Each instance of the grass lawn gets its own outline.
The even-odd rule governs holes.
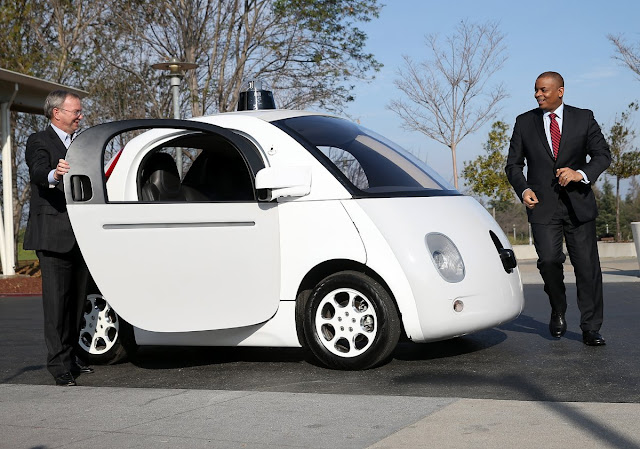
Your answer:
[[[19,236],[18,244],[17,263],[18,268],[19,267],[38,259],[37,258],[35,251],[31,250],[24,250],[23,248],[24,230],[21,230]]]

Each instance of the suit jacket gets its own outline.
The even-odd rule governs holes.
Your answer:
[[[540,202],[532,209],[527,209],[528,218],[531,223],[548,223],[552,218],[558,203],[560,192],[565,190],[576,218],[581,222],[593,221],[598,213],[594,194],[591,187],[603,171],[609,167],[611,158],[608,144],[594,118],[592,111],[565,105],[564,111],[561,140],[557,160],[554,160],[544,131],[543,118],[544,111],[538,108],[529,111],[517,117],[507,159],[506,172],[509,181],[520,198],[527,188],[532,188]],[[590,183],[572,182],[565,187],[560,186],[555,175],[557,168],[568,167],[574,170],[582,170],[586,175]],[[527,169],[527,176],[522,172],[526,163]]]
[[[68,217],[62,181],[54,188],[49,187],[48,174],[56,167],[58,160],[65,158],[67,149],[51,126],[47,126],[46,130],[32,134],[27,141],[25,156],[26,162],[29,168],[31,188],[31,194],[29,215],[24,242],[24,249],[53,251],[60,253],[68,252],[74,247],[76,240]]]

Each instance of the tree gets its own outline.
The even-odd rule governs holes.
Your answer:
[[[622,35],[610,35],[606,36],[614,46],[616,51],[615,59],[621,62],[634,72],[640,80],[640,43],[628,43]]]
[[[449,148],[452,156],[454,186],[459,187],[456,160],[456,150],[459,143],[468,135],[474,132],[497,115],[499,102],[508,96],[503,85],[489,86],[488,81],[503,65],[507,58],[503,41],[504,35],[499,31],[497,23],[476,24],[463,21],[458,26],[453,35],[447,37],[443,45],[436,34],[427,35],[426,43],[433,58],[416,64],[409,56],[404,56],[404,67],[399,70],[395,84],[405,95],[407,99],[393,100],[387,107],[400,116],[406,129],[420,132]]]
[[[484,145],[485,155],[480,155],[473,161],[465,162],[462,177],[467,180],[467,184],[476,195],[488,197],[491,206],[495,208],[515,200],[513,189],[508,180],[504,169],[507,157],[505,149],[509,146],[509,137],[507,133],[510,126],[501,121],[497,121],[492,124],[492,128]]]
[[[0,0],[0,27],[5,34],[0,50],[0,67],[87,90],[90,94],[83,102],[87,112],[83,124],[89,126],[112,120],[169,116],[171,97],[164,74],[151,68],[151,64],[173,57],[198,64],[198,70],[188,71],[182,84],[180,102],[184,117],[234,110],[244,80],[262,78],[275,90],[278,106],[301,108],[312,106],[338,111],[353,99],[354,80],[370,80],[381,66],[365,48],[367,36],[356,25],[377,18],[381,7],[376,0],[157,0]],[[28,174],[24,160],[24,142],[29,134],[46,126],[43,118],[13,113],[13,141],[15,227],[17,238],[29,191]]]
[[[630,121],[632,113],[638,110],[638,103],[632,102],[624,112],[617,116],[607,135],[611,153],[611,164],[606,172],[615,177],[616,183],[615,205],[616,215],[616,241],[622,240],[620,224],[620,180],[628,178],[640,174],[640,151],[633,149],[633,142],[635,138],[635,131],[631,127]]]
[[[0,49],[0,66],[14,71],[47,79],[54,82],[82,87],[87,85],[94,66],[92,40],[88,37],[94,34],[93,30],[105,7],[105,2],[101,0],[97,1],[31,0],[8,1],[0,0],[0,27],[8,33]],[[12,153],[11,161],[1,161],[12,164],[13,184],[14,249],[18,250],[17,243],[26,203],[30,194],[29,175],[24,159],[24,146],[27,136],[45,123],[44,119],[24,114],[11,113]]]
[[[598,215],[596,219],[596,232],[598,236],[603,237],[603,236],[610,237],[614,221],[615,223],[616,213],[615,196],[613,192],[613,186],[606,176],[602,188],[594,188],[598,210]]]
[[[102,48],[102,61],[117,72],[130,73],[150,88],[145,99],[158,98],[156,88],[162,75],[147,72],[149,65],[172,57],[198,64],[197,68],[186,73],[185,103],[190,106],[190,116],[235,110],[241,88],[248,79],[262,79],[274,90],[280,108],[302,108],[314,105],[339,112],[352,99],[353,80],[369,80],[381,66],[370,53],[364,51],[366,36],[357,26],[357,22],[367,22],[378,16],[380,8],[375,0],[166,0],[159,2],[117,0],[110,10],[108,22],[115,26],[106,30],[117,44]],[[157,102],[150,109],[157,113]]]
[[[630,182],[630,186],[627,192],[624,203],[622,205],[621,218],[621,227],[623,227],[623,235],[627,240],[631,240],[633,237],[631,227],[631,223],[636,222],[640,222],[640,183],[633,177]]]

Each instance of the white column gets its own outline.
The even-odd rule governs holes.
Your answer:
[[[12,186],[11,142],[10,123],[10,103],[2,103],[1,108],[2,151],[3,197],[4,219],[4,229],[2,245],[3,255],[2,261],[3,271],[5,275],[15,275],[14,239]]]

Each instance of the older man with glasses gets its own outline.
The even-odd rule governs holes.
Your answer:
[[[88,275],[88,271],[76,241],[68,216],[62,179],[69,170],[69,166],[65,159],[67,150],[79,128],[80,121],[83,117],[82,104],[78,96],[67,91],[57,90],[49,94],[45,101],[44,114],[52,122],[44,131],[34,133],[28,138],[25,156],[30,175],[31,193],[29,216],[23,248],[35,250],[40,262],[42,281],[45,339],[48,351],[47,368],[58,386],[76,386],[75,376],[81,373],[92,373],[93,369],[83,364],[75,355],[74,349],[78,341]]]

